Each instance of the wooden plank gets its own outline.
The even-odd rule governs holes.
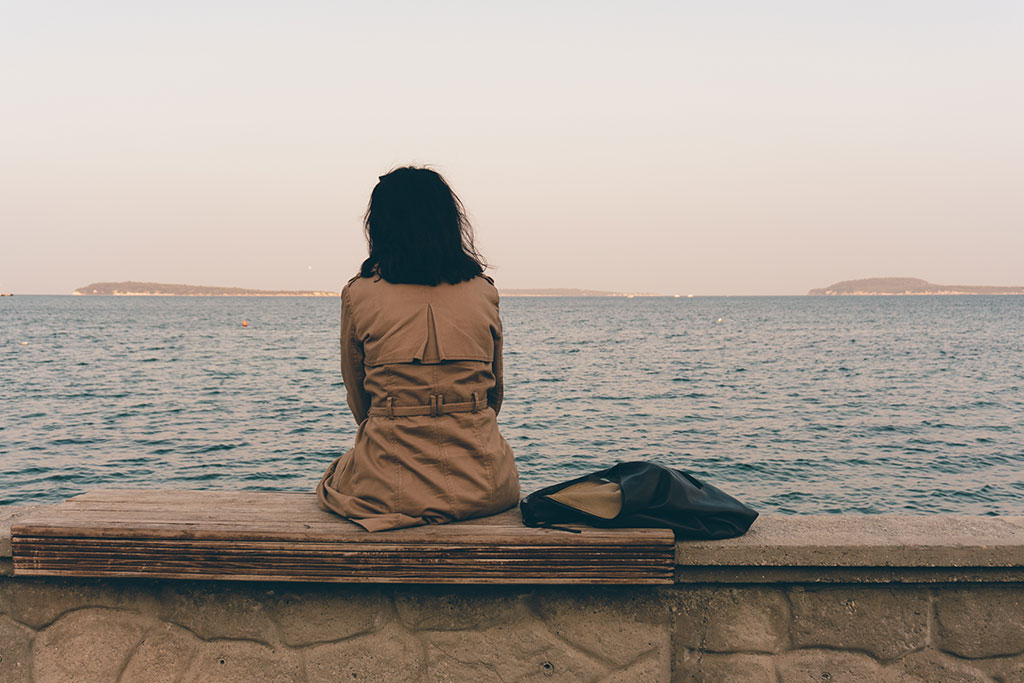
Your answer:
[[[236,526],[240,528],[253,527],[302,527],[336,535],[361,535],[368,533],[357,525],[340,520],[318,520],[310,518],[274,519],[247,518],[240,516],[236,519],[201,513],[184,513],[177,515],[170,513],[151,514],[144,511],[136,511],[133,519],[97,512],[65,510],[60,514],[51,514],[47,516],[37,516],[17,522],[12,526],[30,524],[40,525],[49,524],[56,528],[72,528],[90,523],[101,523],[113,528],[129,525],[140,527],[150,524],[207,526],[212,527]],[[458,536],[469,530],[484,530],[495,533],[506,533],[510,531],[525,532],[523,525],[464,525],[455,530],[437,528],[450,526],[446,525],[428,525],[388,531],[389,535],[401,533],[408,536]],[[409,532],[413,528],[419,529],[414,533]],[[593,533],[601,533],[595,529]]]
[[[543,558],[517,562],[501,560],[454,565],[446,562],[424,564],[404,561],[388,563],[332,562],[318,565],[308,563],[278,562],[271,558],[258,563],[231,562],[215,557],[164,562],[144,559],[130,562],[120,558],[93,559],[73,558],[73,562],[30,562],[21,566],[23,573],[63,572],[69,570],[86,573],[133,572],[149,576],[167,576],[184,573],[243,574],[257,576],[293,576],[296,580],[321,578],[327,576],[350,576],[359,574],[384,578],[407,578],[414,577],[446,579],[469,576],[497,576],[504,577],[544,575],[563,578],[612,577],[660,578],[671,582],[673,566],[645,567],[633,561],[623,565],[552,563]]]
[[[579,526],[580,533],[524,527],[518,508],[482,519],[372,533],[318,507],[314,494],[222,491],[102,490],[79,495],[45,512],[22,520],[12,528],[13,567],[17,575],[86,576],[252,580],[413,583],[672,583],[675,543],[670,531],[662,529],[601,529]]]
[[[513,545],[534,546],[555,545],[584,548],[595,545],[614,543],[626,545],[640,543],[654,543],[675,549],[670,534],[668,540],[654,535],[635,533],[636,530],[623,530],[623,534],[605,533],[596,536],[583,531],[579,534],[538,529],[535,535],[518,531],[497,532],[480,529],[470,531],[460,536],[400,536],[398,531],[345,535],[317,533],[315,529],[299,529],[286,525],[270,527],[225,525],[221,527],[180,524],[148,524],[143,528],[124,523],[119,525],[101,524],[86,527],[46,525],[32,526],[24,524],[12,527],[12,538],[28,535],[67,538],[137,538],[141,533],[145,538],[164,539],[212,539],[245,541],[342,542],[357,545],[378,543],[380,536],[387,535],[392,542],[407,545],[439,544],[508,546]]]
[[[45,524],[61,530],[82,526],[79,521],[105,522],[102,526],[111,530],[124,527],[151,526],[155,529],[162,525],[220,529],[226,526],[272,530],[294,530],[297,522],[301,522],[304,535],[323,532],[331,538],[340,534],[368,535],[362,528],[337,516],[318,509],[314,494],[297,493],[279,494],[254,492],[239,494],[188,491],[176,492],[162,491],[160,504],[140,503],[138,498],[126,496],[121,500],[109,495],[98,503],[92,493],[77,496],[53,509],[50,514],[32,517],[36,526]],[[519,534],[566,534],[559,530],[526,529],[522,524],[518,508],[494,516],[439,525],[433,525],[386,532],[390,535],[403,536],[463,535],[472,527],[486,527],[489,533],[507,533],[506,529]],[[280,497],[291,501],[287,507],[259,505],[259,496]],[[604,530],[579,526],[589,535],[611,534],[620,542],[626,530]],[[238,506],[217,502],[231,495],[244,498],[245,504]],[[663,535],[668,533],[663,530],[643,530],[636,533]],[[205,506],[198,503],[209,494],[217,494],[208,497]]]
[[[98,558],[117,557],[126,559],[139,558],[177,560],[183,558],[216,556],[227,559],[256,560],[269,557],[281,560],[316,561],[364,561],[369,562],[442,560],[451,562],[462,561],[501,561],[514,562],[522,560],[532,561],[538,557],[553,563],[566,561],[604,564],[627,563],[643,559],[660,557],[660,548],[646,551],[621,552],[605,549],[601,551],[587,553],[585,560],[581,560],[581,554],[561,552],[552,548],[544,548],[529,554],[516,554],[500,551],[482,552],[474,551],[458,554],[441,550],[416,553],[375,552],[362,549],[307,552],[281,552],[274,548],[261,551],[218,548],[191,548],[185,549],[141,547],[136,546],[120,550],[89,548],[84,549],[71,545],[60,546],[19,544],[19,561],[26,559],[46,558],[58,553],[65,557],[72,555],[83,558],[94,557]]]
[[[297,499],[315,499],[315,494],[305,492],[251,491],[207,489],[202,490],[186,489],[115,489],[96,489],[71,497],[67,501],[115,501],[124,502],[147,501],[170,501],[195,500],[219,502],[231,501],[260,502],[287,502]]]
[[[544,554],[510,557],[463,555],[396,556],[392,555],[370,556],[359,554],[344,556],[296,556],[282,557],[272,553],[264,555],[228,555],[221,553],[186,553],[175,556],[156,556],[144,553],[130,554],[83,555],[73,552],[66,552],[59,555],[46,551],[27,553],[15,561],[23,566],[42,563],[68,563],[72,560],[84,562],[90,561],[101,562],[113,561],[127,563],[166,562],[170,564],[196,562],[244,563],[257,567],[264,563],[324,565],[359,564],[389,566],[417,565],[428,566],[513,566],[517,564],[546,563],[596,567],[619,565],[627,568],[646,564],[642,560],[660,562],[659,566],[670,566],[656,554],[625,558],[617,557],[595,557],[565,556],[554,558]]]
[[[107,565],[130,566],[198,566],[202,565],[247,567],[259,571],[269,566],[292,566],[302,569],[373,566],[398,571],[414,568],[418,571],[445,570],[461,567],[482,571],[493,569],[499,571],[513,571],[519,566],[555,567],[559,566],[581,570],[644,572],[651,567],[671,570],[673,565],[666,564],[656,555],[628,558],[565,557],[554,559],[543,555],[527,557],[494,557],[484,558],[471,556],[455,557],[446,556],[420,557],[372,557],[360,556],[338,557],[280,557],[273,554],[262,556],[228,556],[221,554],[196,553],[156,557],[145,554],[110,554],[104,555],[69,553],[58,556],[44,553],[32,553],[18,558],[15,562],[19,567]],[[651,561],[648,566],[643,560]]]
[[[252,573],[265,573],[269,567],[291,567],[299,571],[336,570],[340,568],[385,571],[392,574],[413,571],[420,573],[445,573],[458,570],[512,572],[531,567],[549,570],[559,567],[574,571],[644,573],[671,569],[656,557],[649,557],[644,561],[634,559],[610,563],[590,558],[567,558],[555,561],[542,556],[529,558],[431,558],[279,558],[272,556],[252,558],[228,558],[217,555],[203,555],[170,559],[166,558],[111,556],[99,557],[84,557],[68,554],[58,557],[52,555],[22,558],[17,563],[17,568],[62,567],[71,569],[91,565],[108,567],[148,567],[155,570],[178,567],[244,567]]]
[[[137,511],[194,514],[215,514],[222,517],[231,512],[237,512],[236,518],[241,517],[261,519],[293,518],[310,517],[316,520],[350,524],[345,519],[331,512],[320,509],[314,494],[300,493],[279,494],[271,493],[249,493],[243,496],[209,495],[221,492],[184,491],[171,495],[162,490],[159,497],[129,497],[119,498],[115,496],[93,497],[92,493],[78,495],[60,504],[61,510],[72,509],[86,511],[111,511],[124,517],[128,511]],[[494,526],[520,526],[522,522],[518,507],[495,515],[452,523]]]
[[[71,547],[80,548],[95,547],[102,550],[116,550],[131,547],[149,547],[173,550],[194,547],[211,547],[220,551],[237,550],[242,552],[271,550],[275,552],[285,552],[294,551],[306,554],[313,552],[327,552],[341,548],[353,552],[366,553],[375,550],[379,552],[409,552],[416,553],[437,551],[452,552],[491,552],[501,554],[520,552],[562,552],[574,554],[595,553],[605,550],[612,552],[659,552],[665,547],[661,544],[593,544],[583,549],[575,546],[535,544],[531,545],[499,544],[462,545],[446,543],[405,544],[401,543],[367,543],[356,545],[345,543],[310,543],[287,541],[239,541],[216,539],[197,539],[184,542],[173,539],[126,539],[39,537],[19,536],[14,539],[22,547],[29,547],[35,544],[51,547]]]
[[[432,526],[373,533],[362,531],[350,531],[289,523],[272,524],[238,523],[106,522],[102,521],[91,523],[68,520],[27,520],[12,526],[12,536],[124,538],[205,539],[244,540],[283,540],[303,542],[379,543],[386,537],[390,542],[415,545],[444,543],[458,545],[537,545],[588,546],[604,543],[630,544],[639,543],[654,543],[674,547],[671,532],[664,530],[636,529],[602,530],[575,527],[582,531],[577,534],[551,529],[511,529],[500,527],[463,527],[460,533],[440,533]]]
[[[600,575],[580,577],[546,571],[519,574],[505,577],[495,577],[469,573],[438,578],[412,574],[405,576],[396,576],[357,574],[348,575],[336,574],[319,577],[299,577],[287,574],[272,574],[252,575],[215,572],[199,573],[163,573],[148,575],[133,571],[89,571],[73,569],[69,570],[44,570],[40,571],[24,570],[18,575],[32,576],[175,579],[202,580],[265,581],[292,582],[391,584],[528,584],[550,585],[569,584],[618,585],[656,585],[673,583],[675,579],[655,578],[644,576],[630,576]]]
[[[233,513],[238,517],[269,520],[280,519],[309,519],[327,522],[346,522],[346,520],[332,513],[319,510],[298,509],[294,506],[274,510],[254,509],[243,504],[219,506],[201,505],[175,505],[160,503],[158,504],[133,504],[132,510],[158,516],[178,514],[191,515],[214,515],[222,517],[227,513]],[[100,514],[105,513],[112,516],[124,513],[124,508],[115,502],[86,504],[68,502],[62,509]]]
[[[233,563],[219,559],[206,561],[161,562],[158,566],[151,562],[141,561],[133,563],[122,561],[78,561],[73,565],[61,562],[46,563],[41,561],[22,566],[33,569],[84,569],[88,568],[147,571],[155,573],[164,573],[168,571],[191,571],[214,570],[225,572],[236,570],[240,573],[259,574],[274,573],[270,570],[284,570],[297,576],[304,576],[341,573],[346,571],[368,573],[383,573],[391,576],[404,574],[450,576],[461,571],[482,574],[517,575],[527,571],[542,571],[550,573],[572,573],[580,575],[603,575],[610,574],[633,575],[649,575],[648,568],[638,569],[635,564],[615,566],[568,564],[558,564],[551,566],[542,561],[515,563],[500,562],[496,564],[476,563],[462,565],[409,563],[371,564],[357,563],[332,563],[319,566],[309,566],[304,564],[264,562],[257,566],[242,562]]]
[[[165,538],[147,533],[141,537],[97,537],[61,535],[37,535],[15,534],[15,539],[53,543],[67,542],[79,545],[86,543],[105,544],[115,548],[127,543],[163,544],[167,546],[182,547],[197,543],[220,545],[224,547],[243,547],[264,548],[270,544],[283,549],[290,547],[314,550],[342,546],[357,548],[366,547],[405,549],[428,548],[491,547],[500,549],[545,547],[562,548],[572,552],[582,552],[587,549],[610,548],[633,548],[648,547],[661,549],[667,545],[662,539],[655,537],[626,536],[627,544],[614,538],[590,539],[585,548],[563,543],[560,536],[549,536],[539,539],[521,539],[529,542],[519,542],[506,536],[485,536],[486,543],[465,543],[463,538],[451,537],[440,539],[421,539],[417,542],[392,538],[389,533],[368,534],[369,538],[360,538],[361,543],[352,544],[349,538],[342,538],[323,540],[308,540],[304,537],[297,540],[284,539],[276,536],[270,539],[251,539],[210,537],[189,539]]]
[[[161,568],[178,567],[245,567],[257,573],[263,572],[269,567],[290,567],[299,572],[315,570],[319,568],[334,570],[343,568],[385,571],[392,573],[415,569],[420,573],[435,570],[443,573],[461,568],[484,572],[488,571],[513,572],[521,568],[537,567],[541,568],[587,570],[602,573],[606,571],[621,571],[644,574],[655,568],[653,563],[656,558],[644,558],[652,563],[632,559],[628,561],[609,562],[571,558],[554,561],[543,557],[509,559],[495,558],[487,559],[471,558],[454,561],[450,558],[393,558],[389,561],[363,558],[323,558],[316,560],[291,558],[287,560],[270,556],[259,558],[239,558],[231,559],[219,556],[187,556],[175,559],[144,557],[127,558],[123,556],[89,557],[67,555],[58,560],[26,558],[18,563],[19,568],[62,567],[82,567],[90,564],[108,567],[126,567],[135,566]]]
[[[260,554],[238,554],[197,551],[174,553],[155,553],[151,551],[112,553],[79,552],[75,550],[58,551],[51,548],[35,548],[22,551],[17,563],[23,566],[48,562],[91,561],[106,561],[112,558],[119,562],[158,562],[170,564],[211,561],[245,563],[255,565],[270,562],[278,563],[339,565],[344,564],[388,565],[415,564],[475,565],[500,564],[511,566],[518,564],[542,563],[587,566],[629,566],[659,559],[658,553],[619,555],[600,555],[584,557],[569,555],[554,556],[548,553],[523,556],[509,556],[472,554],[455,556],[442,553],[427,555],[368,555],[359,553],[320,555],[315,556],[296,554],[284,556],[271,552]]]

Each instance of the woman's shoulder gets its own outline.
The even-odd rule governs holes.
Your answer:
[[[366,276],[361,273],[357,273],[348,280],[343,289],[343,292],[350,291],[363,291],[373,284],[378,283],[391,284],[376,275]]]
[[[481,273],[468,281],[476,286],[486,290],[493,290],[497,293],[497,289],[493,278],[485,274]]]
[[[490,276],[481,273],[473,278],[469,281],[470,285],[481,292],[483,296],[496,305],[499,299],[499,293],[494,281]]]
[[[358,280],[362,279],[362,275],[357,273],[356,275],[349,279],[346,283],[342,288],[341,293],[341,298],[344,300],[348,298],[351,290],[353,286]]]

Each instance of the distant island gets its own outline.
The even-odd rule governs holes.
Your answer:
[[[128,282],[99,282],[90,284],[75,290],[73,295],[90,296],[307,296],[337,296],[338,292],[320,291],[298,291],[249,289],[233,287],[223,287],[126,281]]]
[[[643,293],[625,293],[596,290],[565,288],[549,288],[547,289],[500,289],[500,295],[511,297],[643,297],[662,296],[657,294]]]
[[[72,294],[83,296],[326,296],[338,296],[339,292],[323,291],[294,291],[247,289],[243,288],[127,281],[128,282],[99,282],[90,284],[75,290]],[[660,296],[656,294],[636,293],[623,293],[607,291],[580,289],[555,288],[553,289],[501,289],[501,295],[511,297],[631,297]]]
[[[934,284],[918,278],[870,278],[838,282],[825,288],[810,290],[808,294],[812,296],[896,295],[989,295],[1024,294],[1024,287],[949,285]]]

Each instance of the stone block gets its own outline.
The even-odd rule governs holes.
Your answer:
[[[52,683],[91,681],[116,681],[145,632],[154,625],[153,621],[130,612],[101,608],[87,608],[67,613],[37,635],[32,648],[33,667],[36,680]]]
[[[794,588],[789,593],[792,609],[792,637],[794,647],[828,647],[838,649],[862,650],[881,660],[890,660],[927,646],[930,603],[928,593],[923,589],[912,587],[863,587],[841,586],[824,588]]]
[[[658,592],[640,587],[621,588],[615,587],[595,591],[592,587],[553,590],[540,590],[527,600],[553,633],[573,646],[616,667],[623,667],[650,654],[662,661],[669,662],[670,644],[669,605],[660,599]]]
[[[30,629],[14,621],[5,615],[0,615],[0,681],[7,683],[18,683],[31,681],[31,670],[30,647],[31,641],[34,634]]]
[[[656,682],[661,681],[669,681],[671,674],[671,663],[666,653],[660,654],[656,653],[647,656],[623,668],[617,670],[600,679],[600,683],[636,683],[642,681]]]
[[[273,683],[306,682],[304,674],[300,654],[287,649],[272,647],[258,643],[246,641],[219,640],[202,644],[181,679],[182,683]]]
[[[911,683],[932,683],[940,681],[944,683],[989,683],[991,679],[983,672],[973,666],[971,662],[965,662],[931,649],[910,654],[885,667],[887,674],[891,674],[896,680]]]
[[[686,651],[677,655],[671,680],[675,683],[717,683],[727,681],[733,681],[747,683],[776,683],[776,677],[771,655],[743,654],[707,654],[696,651]]]
[[[480,628],[532,617],[524,601],[527,592],[520,587],[467,585],[458,587],[448,586],[418,586],[414,589],[399,589],[393,597],[399,620],[411,630],[438,630],[451,631]]]
[[[683,588],[675,591],[672,608],[674,612],[674,647],[713,652],[775,652],[786,648],[788,641],[789,608],[784,594],[779,588],[767,587],[751,587]]]
[[[417,680],[426,683],[461,683],[467,681],[478,683],[504,683],[492,666],[480,661],[467,661],[448,660],[433,663],[429,668],[429,672],[419,679],[405,679],[409,681]],[[542,681],[553,673],[553,669],[547,664],[548,668],[540,674],[535,675],[533,680]],[[394,678],[395,683],[404,679]]]
[[[160,623],[148,631],[128,661],[120,680],[136,683],[152,683],[178,681],[196,654],[201,643],[191,632],[169,623]]]
[[[318,645],[305,651],[306,673],[309,683],[333,683],[337,681],[357,681],[361,683],[400,683],[424,680],[425,666],[424,645],[393,621],[377,632],[352,638],[338,642]]]
[[[223,639],[251,640],[270,644],[277,640],[277,631],[270,615],[270,606],[278,602],[280,595],[273,589],[259,584],[219,582],[167,582],[161,589],[160,618],[188,629],[204,640]]]
[[[869,656],[859,653],[812,649],[791,651],[780,656],[775,660],[780,682],[785,683],[896,683],[899,679],[894,677]]]
[[[468,631],[445,631],[423,632],[419,635],[427,645],[427,681],[499,681],[506,683],[521,681],[573,681],[596,680],[611,673],[611,668],[582,651],[573,648],[550,632],[542,621],[532,620]]]
[[[378,586],[357,585],[321,585],[305,586],[285,591],[269,606],[271,617],[278,627],[283,643],[289,646],[302,646],[337,641],[377,630],[391,617],[391,607]]]
[[[156,614],[158,601],[149,585],[112,579],[68,579],[32,577],[0,580],[0,610],[5,611],[18,621],[38,630],[53,622],[66,612],[87,607],[125,609],[146,614]]]
[[[973,658],[1013,655],[1024,652],[1024,589],[1019,585],[1004,586],[972,586],[938,591],[935,602],[936,631],[935,642],[940,649],[962,657]]]
[[[999,657],[970,661],[977,669],[982,671],[992,678],[1000,683],[1024,683],[1024,654],[1011,657]]]

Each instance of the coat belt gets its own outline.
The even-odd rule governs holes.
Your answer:
[[[399,417],[428,415],[434,417],[444,414],[463,412],[476,412],[486,407],[486,399],[478,397],[478,393],[473,392],[471,401],[451,403],[445,403],[443,394],[436,394],[430,395],[429,404],[394,406],[394,397],[388,396],[384,406],[374,406],[369,409],[368,416],[373,417],[386,417],[390,418]]]

